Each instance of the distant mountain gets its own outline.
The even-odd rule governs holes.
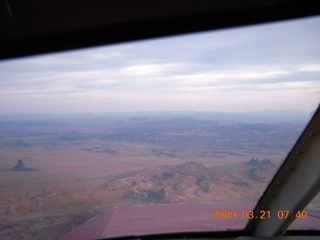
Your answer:
[[[139,122],[146,122],[149,120],[161,119],[165,120],[172,119],[189,119],[204,120],[217,121],[222,124],[243,123],[283,123],[281,122],[304,124],[310,120],[312,115],[311,113],[303,110],[262,110],[260,111],[226,112],[210,111],[154,111],[132,112],[119,112],[97,113],[62,114],[38,114],[5,115],[0,115],[0,125],[16,125],[32,127],[35,126],[48,127],[79,126],[105,126],[107,122],[117,123],[118,121]]]

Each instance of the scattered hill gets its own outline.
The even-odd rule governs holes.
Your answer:
[[[263,182],[269,182],[272,178],[276,171],[278,167],[274,164],[273,164],[271,160],[269,159],[258,160],[258,158],[251,158],[248,162],[244,163],[247,165],[252,166],[255,168],[251,168],[249,172],[249,175],[252,179]]]

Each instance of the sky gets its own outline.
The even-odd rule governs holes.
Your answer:
[[[88,113],[146,111],[215,111],[232,112],[274,110],[303,110],[309,112],[315,111],[320,101],[320,17],[285,22],[184,35],[153,40],[147,40],[87,49],[12,60],[0,61],[0,114]]]

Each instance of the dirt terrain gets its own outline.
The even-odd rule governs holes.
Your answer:
[[[116,206],[182,202],[214,201],[257,201],[271,178],[304,127],[299,124],[242,124],[220,125],[213,121],[183,119],[161,120],[137,119],[133,121],[120,121],[92,127],[76,126],[59,123],[6,123],[0,124],[0,239],[55,239],[102,212],[109,211]],[[11,171],[18,163],[19,158],[23,162],[23,166],[34,171]],[[250,162],[253,157],[258,160],[257,165]]]

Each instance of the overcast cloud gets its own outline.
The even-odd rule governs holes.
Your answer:
[[[0,114],[37,113],[115,112],[130,111],[228,111],[250,111],[271,109],[276,110],[298,110],[313,111],[320,102],[320,17],[296,21],[204,33],[130,43],[15,60],[0,62]]]

